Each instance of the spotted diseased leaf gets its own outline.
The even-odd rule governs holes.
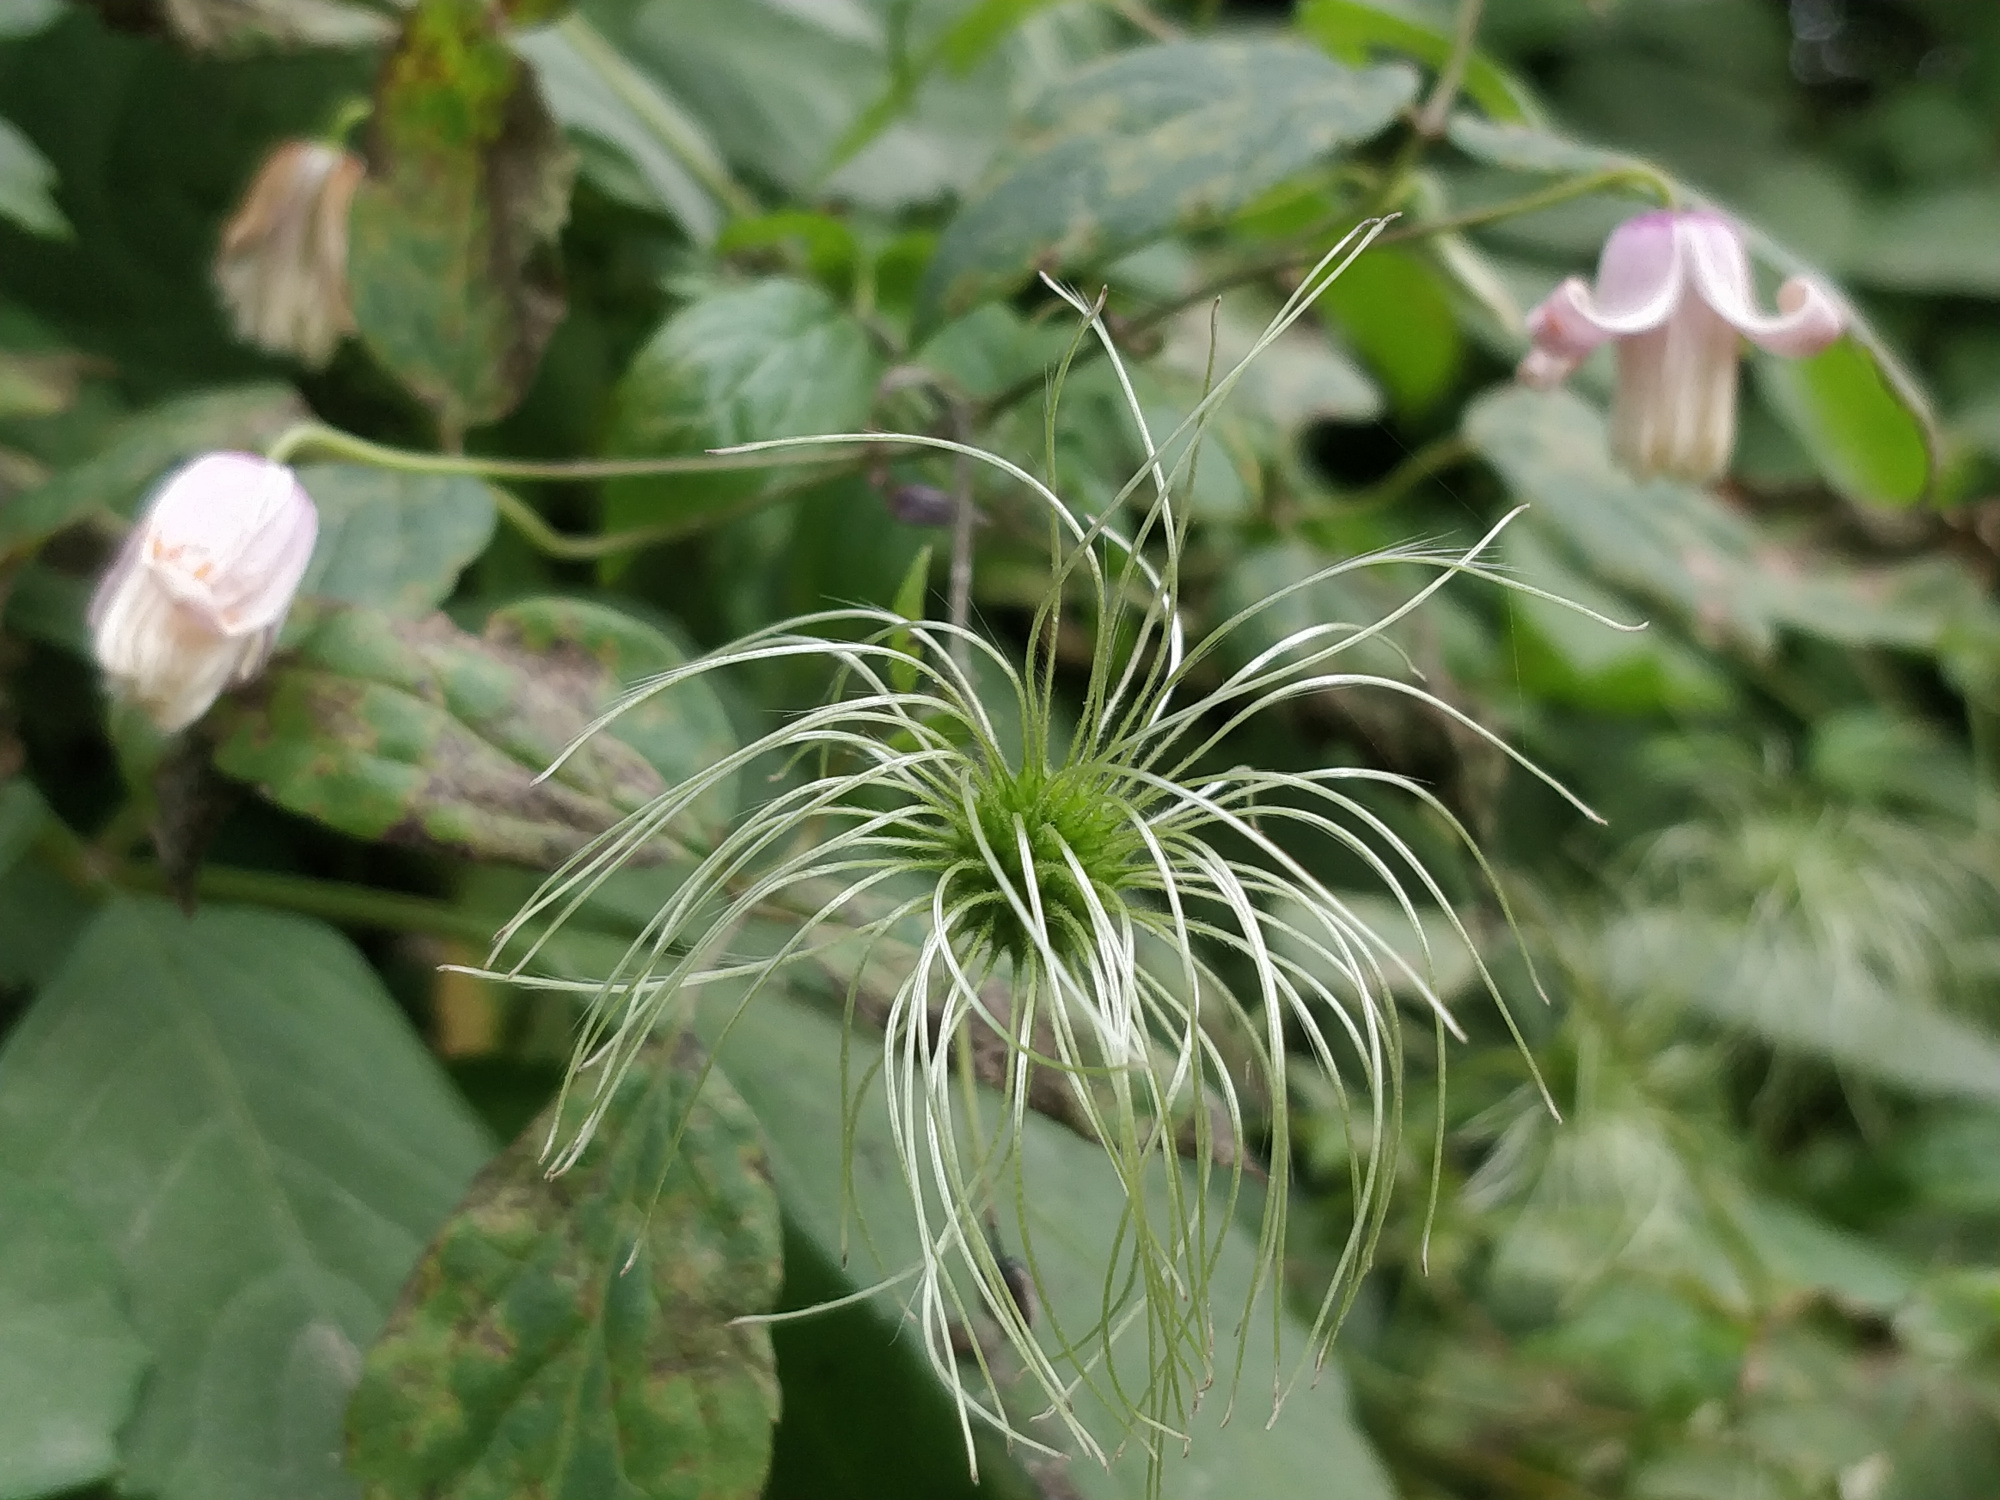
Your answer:
[[[390,619],[372,611],[327,607],[302,611],[297,646],[244,697],[217,710],[216,765],[281,805],[353,835],[545,868],[733,748],[724,712],[699,682],[686,683],[638,704],[586,743],[544,782],[535,780],[629,685],[680,664],[682,652],[662,633],[600,605],[539,599],[497,611],[477,638],[435,615],[416,621]],[[714,827],[727,808],[713,796],[696,809],[697,826]]]
[[[357,191],[352,211],[349,274],[354,313],[362,336],[381,363],[434,411],[447,438],[510,411],[523,392],[565,307],[554,243],[566,215],[574,161],[547,109],[533,72],[507,45],[485,0],[424,0],[413,11],[381,74],[367,177]]]
[[[1417,74],[1404,64],[1350,69],[1310,46],[1278,40],[1201,40],[1146,46],[1082,71],[1045,96],[1021,123],[1014,148],[982,192],[964,207],[944,233],[924,283],[921,303],[932,314],[954,312],[1012,289],[1037,269],[1073,268],[1110,259],[1179,228],[1228,214],[1342,146],[1367,139],[1384,129],[1416,94]]]
[[[464,1201],[420,1262],[380,1340],[369,1353],[349,1411],[350,1461],[370,1500],[456,1495],[537,1495],[547,1499],[748,1500],[762,1489],[779,1401],[769,1335],[759,1326],[732,1326],[732,1318],[769,1309],[780,1285],[780,1216],[754,1119],[690,1038],[644,1052],[617,1089],[592,1144],[574,1168],[550,1178],[540,1153],[556,1122],[552,1109],[477,1177]]]

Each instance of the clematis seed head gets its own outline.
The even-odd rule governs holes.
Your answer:
[[[347,281],[348,223],[353,196],[365,170],[360,159],[341,149],[317,142],[295,140],[281,144],[268,156],[223,232],[215,265],[215,280],[239,338],[274,352],[296,355],[310,365],[323,365],[354,326]]]
[[[114,696],[135,701],[162,732],[175,733],[197,720],[226,687],[250,680],[262,669],[302,579],[316,542],[318,519],[313,502],[290,468],[248,453],[222,452],[202,456],[173,473],[157,488],[93,596],[88,615],[94,654]]]
[[[1756,307],[1749,261],[1740,230],[1712,210],[1659,210],[1640,215],[1616,227],[1602,249],[1595,287],[1574,276],[1560,286],[1527,317],[1533,346],[1516,373],[1520,381],[1540,389],[1559,384],[1599,345],[1615,342],[1618,364],[1612,442],[1620,462],[1637,474],[1667,473],[1702,483],[1724,471],[1734,449],[1740,336],[1780,356],[1801,357],[1818,353],[1839,338],[1847,322],[1837,295],[1813,277],[1793,277],[1781,286],[1775,315]]]

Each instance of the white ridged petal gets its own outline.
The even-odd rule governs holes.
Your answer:
[[[1618,375],[1612,425],[1613,450],[1626,468],[1641,474],[1665,473],[1703,483],[1722,473],[1733,451],[1739,359],[1736,330],[1700,298],[1690,297],[1657,329],[1618,341]]]
[[[1699,295],[1740,333],[1771,353],[1802,358],[1823,351],[1841,335],[1846,320],[1832,291],[1810,277],[1792,277],[1779,289],[1777,315],[1764,314],[1757,309],[1748,258],[1739,232],[1722,217],[1708,213],[1683,214],[1680,235],[1684,257]]]

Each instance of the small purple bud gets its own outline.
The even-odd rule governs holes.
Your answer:
[[[956,502],[951,494],[937,487],[919,483],[908,483],[895,486],[885,492],[885,501],[892,514],[902,523],[913,526],[938,527],[950,525],[956,516]]]

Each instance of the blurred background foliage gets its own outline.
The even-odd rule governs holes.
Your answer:
[[[1486,842],[1543,973],[1545,1005],[1445,831],[1406,810],[1381,809],[1463,900],[1562,1119],[1446,947],[1473,1041],[1443,1053],[1414,1033],[1392,1213],[1327,1375],[1265,1432],[1259,1374],[1164,1468],[1165,1493],[1459,1500],[1990,1500],[2000,1493],[2000,606],[2000,8],[1954,0],[1489,0],[1451,137],[1422,144],[1401,113],[1445,56],[1458,8],[1424,1],[626,0],[418,7],[495,77],[522,61],[562,138],[436,126],[458,74],[383,71],[398,10],[329,0],[10,0],[0,14],[0,585],[0,1500],[86,1489],[187,1500],[429,1495],[955,1495],[972,1491],[945,1398],[888,1315],[859,1306],[752,1338],[722,1313],[840,1296],[870,1278],[842,1257],[836,976],[767,1002],[727,1051],[636,1278],[602,1278],[688,1065],[668,1056],[609,1154],[554,1202],[508,1141],[551,1097],[573,1018],[560,1004],[456,977],[549,862],[765,717],[825,687],[777,668],[620,734],[546,806],[527,776],[625,682],[786,614],[846,600],[940,610],[951,464],[904,457],[575,485],[305,471],[324,519],[314,628],[259,694],[220,709],[146,856],[86,654],[81,601],[123,518],[166,466],[207,447],[259,445],[308,414],[375,440],[529,458],[670,454],[785,433],[960,423],[1098,510],[1140,460],[1106,365],[1080,363],[1045,434],[1041,373],[1069,339],[1030,270],[1107,283],[1142,402],[1171,428],[1198,397],[1210,346],[1244,348],[1299,262],[1369,208],[1399,207],[1404,231],[1635,157],[1740,214],[1786,258],[1836,277],[1926,395],[1901,403],[1853,344],[1796,369],[1753,359],[1733,474],[1713,490],[1622,475],[1604,448],[1606,365],[1553,396],[1513,388],[1522,310],[1580,269],[1636,200],[1607,190],[1449,234],[1390,234],[1260,366],[1203,442],[1188,607],[1208,623],[1335,558],[1414,538],[1465,545],[1519,501],[1507,567],[1646,630],[1630,635],[1463,579],[1399,628],[1385,662],[1506,735],[1605,815],[1592,827],[1470,735],[1392,700],[1314,698],[1230,749],[1272,765],[1377,764],[1424,778]],[[261,158],[282,138],[320,133],[380,88],[352,268],[361,336],[314,370],[237,343],[210,283],[217,236]],[[1310,1306],[1349,1223],[1360,1126],[1302,1070],[1292,1261]],[[1018,637],[1045,577],[1036,517],[983,478],[974,603],[986,628]],[[1144,1464],[1100,1472],[982,1444],[982,1494],[1142,1493]],[[649,914],[663,886],[641,871],[544,956],[552,972],[590,975]],[[507,223],[561,234],[440,286],[458,183]],[[1075,1156],[1075,1199],[1034,1206],[1078,1242],[1076,1283],[1115,1231],[1094,1154],[1053,1126],[1036,1149]],[[1132,59],[1205,109],[1201,160],[1149,137]],[[1409,590],[1364,574],[1300,597],[1296,624],[1379,615]],[[543,327],[516,292],[560,261],[563,312]],[[526,206],[573,176],[566,219]],[[192,923],[161,896],[199,889]]]

